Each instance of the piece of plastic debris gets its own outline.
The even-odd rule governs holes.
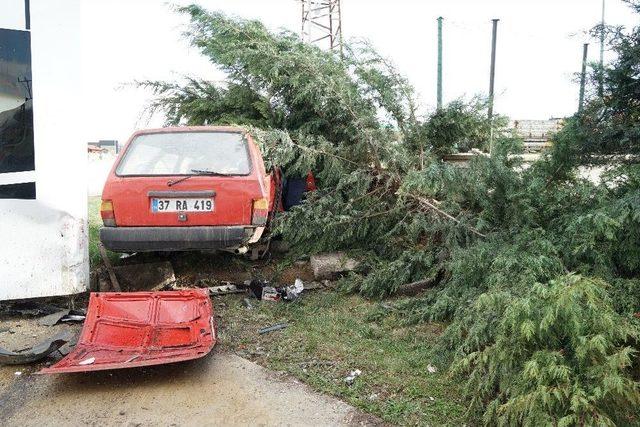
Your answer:
[[[435,401],[435,398],[434,397],[430,397],[428,398],[432,401]]]
[[[18,376],[22,375],[22,372],[21,371],[17,371],[16,370],[15,375]]]
[[[280,295],[274,287],[270,286],[266,286],[262,288],[262,294],[261,299],[267,301],[278,301],[281,299]]]
[[[43,317],[38,320],[38,324],[44,326],[52,326],[56,324],[61,321],[61,319],[68,315],[72,311],[69,309],[65,309]]]
[[[244,298],[243,301],[244,306],[248,309],[250,310],[253,309],[253,306],[251,302],[248,298]]]
[[[350,372],[350,373],[344,380],[348,385],[352,385],[357,377],[358,377],[362,374],[361,370],[357,369],[355,370]]]
[[[428,364],[427,369],[428,372],[432,374],[437,372],[437,368],[433,366],[430,364]]]
[[[279,330],[285,329],[289,325],[286,323],[281,323],[268,327],[257,330],[260,335],[272,332]]]
[[[86,359],[82,361],[78,362],[78,365],[84,366],[86,365],[90,365],[94,363],[95,362],[95,358],[93,357]]]
[[[292,301],[298,298],[304,289],[304,284],[301,279],[297,278],[295,279],[294,285],[288,286],[285,291],[286,291],[285,299],[291,301]]]
[[[65,323],[72,322],[77,322],[84,321],[86,317],[85,315],[70,314],[68,315],[63,317],[60,321]]]
[[[38,324],[44,326],[53,326],[61,322],[67,322],[84,321],[86,316],[84,312],[85,311],[67,309],[63,309],[38,319]]]
[[[263,291],[264,287],[270,286],[269,282],[255,279],[244,281],[244,285],[248,287],[254,297],[258,299],[262,299]]]
[[[35,362],[44,358],[57,350],[72,339],[72,334],[67,331],[58,334],[51,338],[23,351],[17,352],[10,351],[0,348],[0,365],[14,365],[25,364]]]

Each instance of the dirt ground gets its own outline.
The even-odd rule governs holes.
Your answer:
[[[381,421],[354,408],[341,400],[318,393],[286,374],[270,371],[235,354],[222,339],[210,355],[198,360],[169,365],[77,374],[55,375],[36,375],[38,370],[59,360],[63,355],[55,353],[40,363],[21,366],[0,366],[0,418],[3,426],[80,425],[118,426],[191,425],[256,425],[260,426],[303,425],[382,425]],[[221,280],[237,280],[258,276],[277,277],[281,283],[289,283],[299,276],[309,278],[308,267],[300,268],[293,265],[283,271],[274,271],[269,268],[255,268],[235,259],[223,259],[219,264],[209,258],[195,260],[199,268],[193,268],[193,259],[172,259],[180,286],[210,286]],[[64,330],[79,334],[82,324],[39,325],[35,316],[0,313],[0,347],[15,351],[35,344]],[[74,306],[81,309],[86,303],[86,296],[75,299]],[[59,306],[68,306],[69,300],[56,301]]]
[[[200,360],[176,364],[114,371],[48,376],[36,375],[26,372],[19,376],[15,375],[16,367],[0,367],[0,418],[5,426],[82,425],[132,426],[179,425],[223,425],[227,426],[254,425],[262,426],[307,425],[380,425],[379,421],[356,410],[342,401],[313,392],[306,386],[285,376],[280,376],[238,356],[214,350],[210,355]]]

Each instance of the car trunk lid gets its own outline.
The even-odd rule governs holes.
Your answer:
[[[102,196],[112,201],[116,226],[200,226],[215,225],[226,226],[251,224],[251,218],[253,202],[263,197],[260,185],[254,177],[210,177],[198,176],[171,187],[167,186],[167,178],[161,179],[157,177],[134,177],[122,178],[112,183],[107,194]]]

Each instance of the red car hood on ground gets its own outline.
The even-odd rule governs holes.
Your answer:
[[[39,374],[79,372],[127,368],[163,364],[189,360],[203,357],[211,351],[216,342],[216,332],[211,301],[207,290],[198,289],[182,291],[115,293],[91,293],[87,316],[78,342],[74,350],[53,366],[40,370]]]

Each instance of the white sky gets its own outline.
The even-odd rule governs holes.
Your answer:
[[[437,16],[444,16],[444,102],[464,96],[484,94],[488,91],[492,18],[499,18],[496,83],[496,111],[515,119],[542,119],[573,114],[577,105],[578,85],[572,80],[581,67],[582,43],[589,41],[584,33],[600,20],[601,0],[393,0],[342,0],[344,34],[346,38],[363,37],[371,40],[381,53],[391,58],[417,89],[425,113],[434,107],[436,96]],[[126,140],[135,129],[161,124],[157,119],[149,122],[139,119],[149,94],[141,90],[122,86],[137,79],[175,79],[182,75],[192,75],[217,80],[224,77],[195,50],[188,48],[181,35],[186,20],[172,13],[164,0],[82,0],[83,88],[89,118],[82,125],[82,134],[87,141],[102,139]],[[298,32],[300,27],[300,3],[294,0],[198,0],[204,7],[247,18],[258,18],[272,29],[283,28]],[[620,0],[607,0],[607,22],[632,26],[638,19]],[[588,59],[596,61],[599,55],[599,44],[592,40]],[[175,0],[175,4],[186,4],[192,1]]]

